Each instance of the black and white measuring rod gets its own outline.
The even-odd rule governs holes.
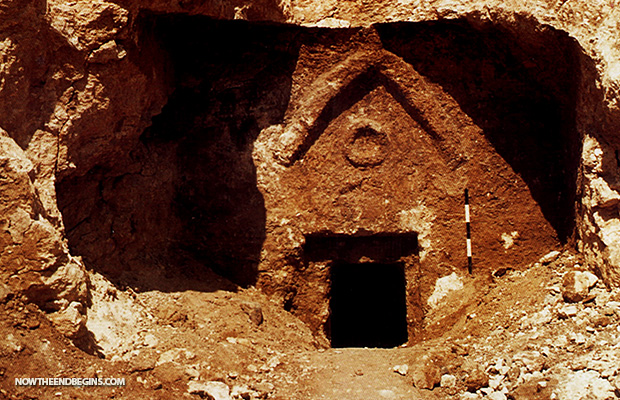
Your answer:
[[[468,265],[468,270],[469,274],[472,274],[472,267],[473,263],[472,256],[471,230],[470,221],[469,190],[467,189],[464,190],[465,202],[465,217],[467,237],[466,238],[467,251]]]

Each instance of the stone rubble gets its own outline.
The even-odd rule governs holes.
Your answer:
[[[229,387],[225,383],[216,381],[203,382],[197,381],[190,381],[188,385],[188,394],[195,394],[199,396],[203,399],[214,400],[232,400]]]
[[[430,365],[426,361],[434,357],[429,355],[410,371],[414,386],[459,399],[520,400],[544,399],[565,400],[607,400],[620,398],[620,289],[611,290],[603,286],[601,281],[592,273],[575,270],[569,270],[563,274],[556,272],[557,281],[546,287],[546,293],[541,296],[542,301],[534,304],[538,311],[528,314],[523,311],[507,315],[513,322],[499,324],[489,337],[476,340],[459,339],[452,347],[452,357],[445,357],[437,364]],[[551,263],[558,259],[561,255],[553,255]],[[544,268],[541,263],[532,268]],[[457,348],[467,349],[456,353]],[[444,350],[434,350],[440,353]]]
[[[553,315],[554,319],[544,318],[523,318],[529,322],[525,326],[530,328],[530,337],[539,340],[527,342],[527,350],[515,352],[489,366],[486,371],[489,375],[489,387],[476,391],[480,395],[486,394],[489,399],[506,399],[506,393],[516,390],[512,398],[528,398],[518,394],[520,388],[534,383],[537,392],[548,392],[549,398],[561,400],[582,400],[589,399],[604,400],[617,398],[620,394],[613,382],[617,382],[619,350],[618,325],[620,314],[609,299],[620,295],[620,291],[611,292],[601,288],[591,290],[599,279],[588,272],[569,271],[563,277],[562,297],[571,304],[560,302],[549,304],[538,315]],[[509,335],[515,341],[521,332]],[[579,359],[572,358],[577,354],[584,354]],[[551,294],[557,294],[557,290],[551,289]],[[506,349],[516,348],[507,344]],[[601,319],[605,315],[609,319]]]
[[[555,250],[550,252],[541,258],[539,261],[542,265],[546,265],[549,264],[557,259],[561,253],[559,251]]]
[[[410,374],[412,378],[414,386],[420,389],[432,389],[441,383],[441,371],[437,364],[428,357],[423,357],[421,361],[417,365],[413,366],[412,371]]]

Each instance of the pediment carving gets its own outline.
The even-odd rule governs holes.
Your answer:
[[[455,168],[467,159],[467,153],[456,139],[458,129],[471,129],[472,125],[468,118],[440,88],[434,87],[411,66],[395,55],[383,49],[376,49],[370,52],[366,50],[352,53],[347,58],[316,78],[314,82],[304,90],[302,95],[291,100],[282,124],[270,128],[273,135],[272,146],[273,158],[282,165],[288,167],[303,159],[308,151],[321,135],[332,120],[373,90],[381,87],[400,104],[409,115],[426,133],[451,168]],[[371,151],[368,149],[361,151],[360,146],[370,145],[371,140],[380,147],[384,147],[389,140],[385,135],[369,133],[374,132],[380,133],[381,129],[359,126],[366,134],[360,134],[350,143],[355,147],[350,150],[352,157],[370,158],[351,162],[370,165],[377,162],[383,151],[377,150],[377,154],[362,156],[361,152]],[[451,124],[445,124],[445,120],[451,120]]]

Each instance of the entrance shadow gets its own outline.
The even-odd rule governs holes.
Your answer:
[[[408,338],[407,326],[406,289],[404,266],[400,263],[383,264],[379,263],[352,264],[339,262],[332,266],[331,275],[330,323],[331,343],[332,347],[360,347],[393,348],[407,342]]]
[[[577,89],[579,84],[579,45],[565,33],[548,27],[538,30],[535,43],[528,42],[494,25],[475,28],[465,21],[404,23],[379,25],[377,29],[380,34],[385,48],[401,57],[429,80],[438,84],[458,102],[462,110],[470,116],[496,150],[524,180],[543,214],[555,230],[561,242],[567,242],[574,233],[576,187],[581,145],[575,122]],[[523,20],[523,26],[532,25],[529,21]]]

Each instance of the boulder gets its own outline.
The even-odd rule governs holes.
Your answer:
[[[590,289],[597,283],[598,277],[590,272],[586,271],[570,271],[565,274],[563,278],[561,292],[562,290],[562,295],[565,301],[570,302],[579,302],[588,299],[590,293]]]
[[[443,388],[451,388],[456,386],[457,380],[455,376],[450,374],[445,374],[441,376],[440,385]]]
[[[441,380],[441,372],[439,368],[435,365],[429,362],[419,365],[411,371],[411,374],[413,381],[414,386],[420,389],[432,389],[436,386],[440,384]]]
[[[480,365],[476,363],[472,362],[465,362],[462,367],[463,371],[466,376],[464,382],[468,391],[475,392],[479,389],[488,385],[489,381],[489,378]]]

